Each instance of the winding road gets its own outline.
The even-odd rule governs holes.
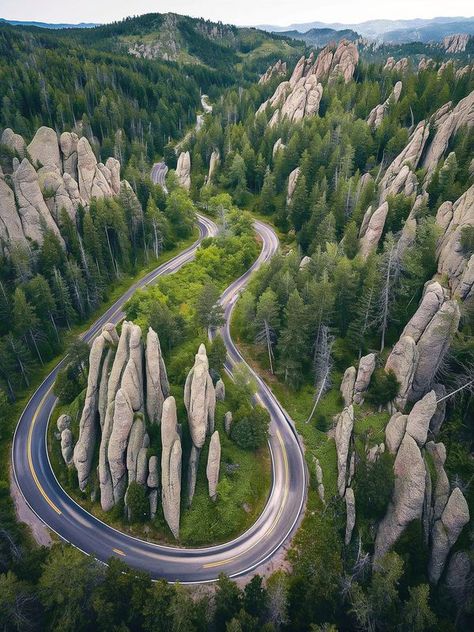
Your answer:
[[[105,563],[111,556],[118,556],[131,566],[149,572],[152,577],[187,583],[200,583],[214,581],[222,571],[232,577],[244,575],[268,560],[281,546],[294,529],[303,509],[306,494],[307,478],[303,454],[293,423],[287,416],[265,383],[254,373],[258,386],[257,400],[269,409],[271,417],[269,444],[272,460],[272,488],[264,510],[252,527],[231,542],[210,547],[190,549],[155,544],[129,536],[107,525],[81,507],[65,492],[56,479],[49,460],[47,448],[47,435],[48,421],[56,403],[52,389],[56,375],[64,364],[64,359],[54,369],[35,392],[21,415],[13,440],[12,457],[14,475],[21,493],[30,507],[44,523],[64,540]],[[198,215],[200,238],[182,253],[157,268],[135,284],[95,322],[83,337],[88,343],[100,332],[103,325],[108,322],[118,323],[123,317],[123,306],[136,290],[154,282],[160,275],[173,273],[193,258],[202,238],[216,234],[217,227],[211,220]],[[226,320],[222,333],[228,352],[227,370],[231,372],[233,364],[244,361],[231,338],[229,329],[232,311],[239,294],[254,271],[264,262],[270,259],[278,248],[278,239],[273,230],[263,222],[255,221],[254,226],[262,242],[262,249],[258,258],[247,272],[227,288],[221,298]]]

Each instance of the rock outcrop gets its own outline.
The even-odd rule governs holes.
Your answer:
[[[427,170],[427,176],[428,180],[435,167],[447,148],[450,140],[459,129],[464,126],[471,127],[474,123],[474,91],[457,103],[455,107],[451,109],[451,103],[446,104],[435,113],[432,118],[432,124],[436,131],[433,139],[429,147],[423,160],[422,166]]]
[[[347,475],[347,466],[350,444],[354,422],[354,414],[352,405],[343,409],[338,418],[335,434],[336,449],[337,453],[338,477],[338,487],[339,495],[343,497],[346,489]]]
[[[364,233],[360,240],[360,253],[365,260],[370,254],[376,250],[384,229],[385,223],[389,209],[389,206],[387,202],[383,202],[369,217]]]
[[[422,516],[425,488],[425,465],[419,447],[411,435],[405,434],[397,454],[394,465],[394,472],[395,476],[393,496],[386,514],[379,525],[375,542],[374,558],[377,560],[388,552],[398,539],[410,522]]]
[[[22,136],[16,133],[10,128],[6,128],[3,132],[0,141],[1,144],[6,146],[12,151],[16,153],[20,159],[24,159],[26,152],[26,144]]]
[[[218,150],[213,150],[211,154],[207,179],[207,184],[211,184],[212,182],[213,176],[214,176],[219,165],[220,159],[220,154]]]
[[[432,532],[432,542],[431,551],[428,568],[428,573],[430,582],[437,583],[443,571],[450,550],[457,540],[464,526],[468,523],[470,518],[469,509],[465,497],[457,486],[452,492],[442,514],[440,519],[435,522]]]
[[[291,203],[291,200],[295,190],[298,178],[300,174],[300,169],[301,168],[297,167],[290,173],[288,179],[287,194],[286,201],[287,205]]]
[[[344,401],[345,406],[350,406],[353,401],[354,387],[356,379],[357,373],[356,368],[352,366],[347,368],[343,376],[340,387],[340,391]]]
[[[176,175],[178,179],[180,186],[189,191],[191,187],[191,160],[189,151],[181,152],[178,158],[176,170]]]
[[[398,81],[395,85],[390,95],[383,103],[376,106],[372,109],[368,117],[367,121],[368,125],[376,129],[380,126],[385,115],[388,111],[390,107],[398,102],[401,93],[402,87],[402,82]]]
[[[205,442],[206,434],[214,433],[214,419],[216,400],[216,395],[209,369],[209,365],[205,346],[201,344],[195,358],[195,363],[188,375],[185,384],[184,401],[188,416],[189,426],[193,447],[188,468],[188,502],[191,503],[194,493],[200,451]]]
[[[258,83],[261,85],[268,83],[273,77],[278,76],[282,76],[286,75],[287,71],[287,64],[280,59],[273,66],[269,66],[265,73],[261,76]]]
[[[73,436],[70,428],[65,428],[61,433],[61,450],[62,456],[67,466],[70,466],[73,462]]]
[[[360,358],[359,365],[355,382],[354,387],[353,402],[356,404],[362,404],[364,400],[364,394],[367,390],[376,364],[376,357],[375,353],[371,353]]]
[[[177,540],[179,536],[180,512],[182,455],[181,440],[178,430],[177,419],[176,405],[174,397],[170,396],[164,401],[161,428],[162,450],[161,466],[162,486],[162,501],[164,517],[172,533]]]
[[[395,412],[391,417],[385,429],[385,441],[388,451],[392,454],[396,454],[399,448],[405,434],[407,421],[407,415],[403,415],[399,412]]]
[[[22,222],[16,206],[14,193],[0,175],[0,241],[5,252],[9,252],[12,246],[19,244],[27,249],[28,243],[23,228]]]
[[[60,155],[58,139],[56,132],[50,128],[43,126],[37,130],[35,135],[27,148],[28,153],[32,161],[36,168],[44,166],[55,166],[61,173],[62,169],[62,163]]]
[[[474,184],[455,202],[445,202],[439,207],[436,217],[436,223],[443,232],[438,242],[437,248],[438,262],[438,274],[447,276],[453,296],[458,297],[463,301],[474,296],[474,256],[467,257],[461,242],[463,231],[469,228],[474,231]]]
[[[383,69],[386,70],[398,72],[405,72],[408,68],[408,59],[405,57],[397,61],[392,57],[388,57]]]
[[[436,395],[434,389],[426,394],[423,398],[416,402],[407,418],[406,427],[406,433],[412,437],[417,443],[420,448],[426,443],[430,422],[436,410]]]
[[[464,52],[469,41],[471,35],[464,33],[459,33],[446,36],[443,40],[443,46],[446,53],[454,54]]]
[[[162,355],[161,348],[158,336],[154,330],[150,327],[147,334],[145,355],[146,377],[146,411],[150,422],[159,424],[161,421],[162,409],[164,400],[169,396],[169,384],[165,364]]]
[[[356,515],[355,499],[354,492],[352,488],[348,487],[345,492],[346,516],[345,544],[347,546],[350,542],[352,537],[352,533],[355,525]]]
[[[215,431],[212,435],[210,442],[206,472],[208,483],[209,495],[212,500],[216,500],[217,496],[217,486],[219,477],[221,454],[221,445],[218,431]]]

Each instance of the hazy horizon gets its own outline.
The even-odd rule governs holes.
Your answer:
[[[2,0],[0,7],[0,17],[9,20],[45,22],[50,23],[106,23],[122,19],[128,16],[137,15],[153,12],[163,13],[170,12],[245,26],[268,24],[281,27],[302,23],[318,21],[328,23],[358,24],[370,20],[398,20],[431,19],[437,17],[472,17],[472,3],[465,0],[454,0],[450,4],[449,15],[446,15],[446,4],[438,0],[422,0],[415,3],[411,0],[402,0],[391,6],[381,6],[379,2],[369,1],[360,6],[349,0],[323,0],[316,8],[313,2],[303,0],[296,6],[288,8],[288,2],[280,0],[262,0],[257,4],[251,0],[242,0],[237,4],[232,0],[210,0],[198,3],[192,0],[156,1],[140,0],[134,4],[131,11],[129,3],[122,0],[104,0],[100,4],[91,0],[85,0],[79,5],[69,5],[60,0],[50,0],[45,8],[32,0],[24,0],[19,8],[18,2],[13,0]]]

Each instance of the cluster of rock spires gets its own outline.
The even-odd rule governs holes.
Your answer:
[[[63,458],[68,466],[73,464],[77,471],[79,486],[83,492],[89,483],[95,454],[98,446],[98,462],[97,469],[102,510],[108,511],[123,500],[127,509],[127,494],[131,483],[136,482],[146,490],[149,498],[151,519],[156,515],[160,491],[164,517],[175,538],[179,537],[182,462],[181,427],[178,423],[175,398],[170,395],[168,379],[158,336],[152,328],[148,330],[144,344],[140,326],[124,321],[120,336],[112,324],[106,324],[91,346],[87,389],[79,427],[79,434],[74,449],[69,417],[63,415],[58,420]],[[216,499],[220,465],[220,434],[214,430],[214,414],[217,389],[220,399],[225,397],[224,384],[219,380],[215,389],[210,375],[205,347],[201,345],[186,382],[185,399],[192,444],[189,468],[188,503],[193,499],[199,456],[207,435],[211,435],[207,469],[210,498]],[[161,426],[161,467],[159,472],[158,456],[150,454],[150,438],[147,431],[147,424]]]
[[[91,199],[118,195],[122,185],[133,191],[127,181],[120,181],[120,162],[114,158],[108,158],[105,164],[98,162],[87,138],[78,136],[75,132],[64,132],[59,137],[52,128],[40,127],[29,145],[9,128],[3,131],[0,142],[14,153],[10,172],[0,174],[0,241],[4,251],[8,251],[12,245],[17,244],[27,247],[32,242],[43,243],[45,227],[54,232],[62,243],[59,227],[60,213],[64,209],[73,220],[80,205],[86,209]]]
[[[464,52],[468,43],[470,39],[470,35],[465,33],[459,34],[454,34],[446,36],[443,40],[443,46],[446,53],[457,54],[455,53]]]
[[[264,74],[260,78],[258,83],[261,85],[268,83],[273,77],[278,76],[285,76],[287,72],[287,63],[279,59],[274,65],[270,65]]]
[[[313,52],[308,58],[302,57],[297,63],[289,80],[281,82],[277,87],[273,95],[258,108],[257,114],[264,112],[268,106],[275,109],[268,125],[272,127],[282,120],[287,119],[292,122],[297,122],[305,117],[314,115],[318,113],[323,92],[322,81],[332,81],[341,75],[346,83],[352,79],[359,57],[356,44],[342,39],[338,45],[330,44],[321,51],[315,61]]]

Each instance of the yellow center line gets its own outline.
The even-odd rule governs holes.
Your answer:
[[[285,474],[284,491],[283,499],[278,512],[276,516],[265,535],[268,536],[273,532],[283,512],[287,499],[289,491],[289,487],[288,483],[289,479],[289,471],[288,460],[285,446],[279,430],[277,430],[276,435],[281,445],[284,463]],[[259,540],[240,553],[228,558],[227,559],[208,563],[203,565],[203,568],[211,568],[225,565],[230,562],[240,557],[254,548],[261,541]]]
[[[126,556],[126,555],[122,550],[117,548],[113,548],[112,551],[121,556]]]
[[[46,501],[58,515],[62,515],[59,509],[47,495],[40,483],[34,468],[32,458],[32,452],[31,448],[32,444],[32,435],[34,426],[39,412],[43,406],[46,399],[49,395],[52,389],[52,385],[42,399],[33,416],[28,435],[27,446],[27,456],[29,467],[35,483],[39,491]]]

